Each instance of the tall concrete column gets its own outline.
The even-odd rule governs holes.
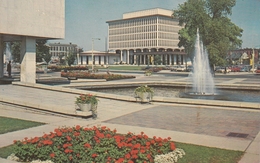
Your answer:
[[[122,59],[123,55],[122,57],[123,53],[122,55],[123,51],[121,49],[120,54],[120,62],[123,61],[123,57]]]
[[[169,65],[172,65],[172,54],[169,54]]]
[[[127,52],[127,62],[125,63],[130,64],[129,51],[128,49]]]
[[[1,36],[0,38],[0,77],[1,79],[4,75],[4,59],[3,48],[4,48],[3,45],[3,41]]]
[[[177,55],[174,55],[174,65],[178,64],[177,63]]]
[[[133,62],[136,66],[137,62],[137,57],[138,56],[134,55],[134,60]],[[134,49],[133,54],[135,51]]]
[[[20,80],[21,82],[32,83],[36,83],[36,46],[36,42],[35,38],[29,37],[24,37],[22,38],[21,47],[21,52],[20,56],[21,60],[21,65]]]

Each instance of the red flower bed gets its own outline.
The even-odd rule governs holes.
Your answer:
[[[74,71],[70,72],[61,72],[61,77],[74,77],[78,78],[93,79],[106,79],[107,81],[112,80],[127,79],[131,78],[135,78],[135,76],[126,75],[114,74],[96,74],[90,73],[86,71]]]
[[[98,128],[97,127],[87,128],[78,126],[71,128],[65,127],[56,129],[49,134],[45,134],[41,137],[37,137],[30,139],[26,138],[22,141],[14,141],[15,147],[14,154],[22,161],[30,161],[38,159],[43,160],[51,160],[54,162],[94,162],[98,163],[103,162],[129,163],[140,162],[144,163],[147,162],[154,162],[155,155],[168,153],[176,149],[173,142],[171,142],[169,137],[164,139],[159,137],[148,138],[148,136],[143,133],[136,135],[130,132],[124,135],[116,133],[116,130],[111,130],[105,126]]]

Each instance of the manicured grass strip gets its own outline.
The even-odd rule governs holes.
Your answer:
[[[11,118],[3,117],[0,116],[0,134],[2,134],[14,131],[25,129],[38,126],[45,124],[43,123],[36,122],[24,120]]]
[[[178,163],[236,163],[240,160],[244,153],[245,152],[240,151],[226,150],[224,149],[214,148],[202,146],[188,144],[175,142],[176,146],[177,147],[182,149],[185,151],[186,155],[182,158],[178,160]]]
[[[9,145],[11,146],[8,146],[0,148],[0,157],[2,158],[6,158],[12,154],[13,152],[14,145]]]

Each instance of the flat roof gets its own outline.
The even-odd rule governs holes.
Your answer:
[[[171,18],[175,20],[179,20],[176,18],[172,17],[173,11],[160,8],[155,8],[153,9],[143,10],[132,12],[127,13],[123,14],[123,19],[119,19],[106,21],[106,23],[114,22],[118,21],[129,20],[138,18],[142,18],[156,16],[161,16]]]

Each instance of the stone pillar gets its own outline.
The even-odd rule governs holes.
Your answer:
[[[133,54],[134,56],[134,60],[133,62],[136,66],[137,62],[137,56]],[[134,50],[133,53],[135,52]]]
[[[29,37],[24,37],[22,38],[21,47],[21,52],[20,56],[21,60],[21,64],[20,81],[22,82],[31,83],[35,83],[36,77],[36,42],[35,38]]]
[[[122,57],[123,53],[122,55],[123,51],[121,49],[120,54],[120,62],[123,61],[123,57],[122,59],[123,55]]]
[[[127,62],[125,63],[130,64],[129,51],[128,49],[127,52]]]
[[[0,39],[0,77],[1,79],[4,75],[4,70],[5,72],[4,67],[4,57],[3,50],[4,46],[3,48],[3,41],[1,36]]]
[[[148,56],[144,55],[143,54],[144,61],[143,59],[144,63],[142,64],[146,65],[146,57]]]
[[[177,62],[177,55],[174,55],[174,65],[178,64],[177,63],[176,60]]]
[[[172,65],[172,54],[169,54],[169,65]]]

